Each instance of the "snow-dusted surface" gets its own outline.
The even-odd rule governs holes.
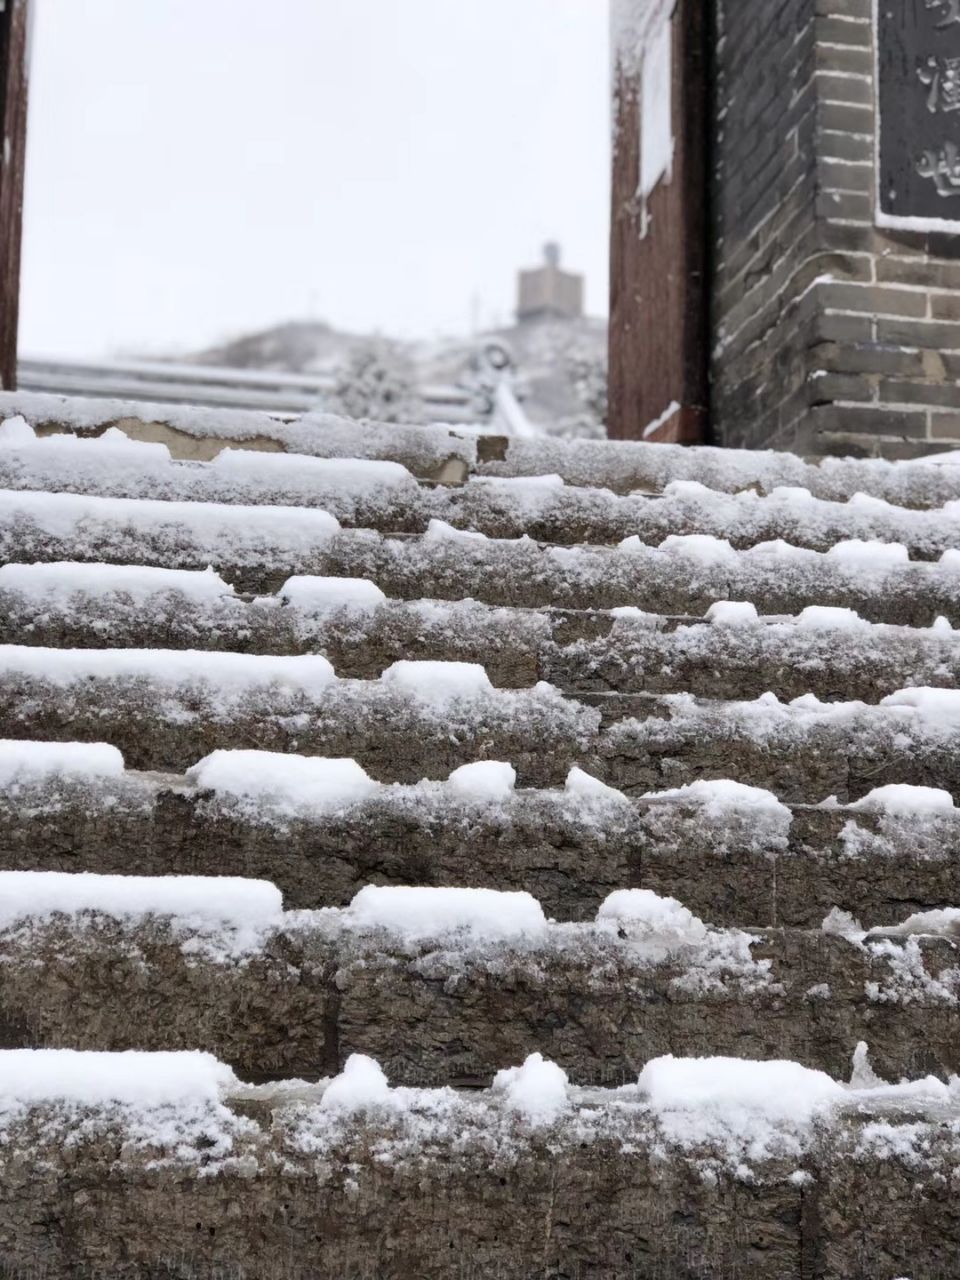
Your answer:
[[[0,590],[13,592],[37,602],[63,604],[78,595],[98,597],[122,593],[139,606],[160,594],[173,593],[185,597],[196,606],[234,596],[234,590],[211,567],[204,571],[190,571],[143,566],[68,562],[26,564],[8,563],[0,566]]]
[[[0,928],[7,928],[24,919],[43,919],[55,915],[76,916],[85,912],[95,912],[129,922],[152,916],[176,917],[182,928],[206,929],[212,926],[239,929],[277,924],[283,908],[281,891],[264,881],[226,877],[199,877],[177,876],[151,877],[40,872],[0,871]]]
[[[466,931],[475,938],[502,940],[542,935],[547,926],[541,904],[528,893],[462,888],[432,888],[370,885],[364,888],[353,898],[347,913],[352,926],[367,929],[381,929],[409,938],[432,938]]]
[[[103,743],[65,743],[18,740],[0,740],[0,787],[6,788],[25,783],[36,785],[54,778],[68,778],[84,781],[121,778],[124,773],[124,760],[121,752],[111,745]]]
[[[93,649],[89,650],[0,645],[0,675],[26,678],[46,685],[63,687],[88,680],[147,680],[162,685],[207,685],[217,690],[227,700],[241,696],[252,688],[275,685],[316,699],[336,678],[332,665],[322,655],[285,656],[253,655],[181,650]]]

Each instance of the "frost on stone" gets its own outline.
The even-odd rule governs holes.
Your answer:
[[[548,926],[540,903],[528,893],[472,888],[381,886],[368,885],[357,893],[344,914],[351,928],[382,930],[408,940],[439,938],[455,934],[468,935],[475,940],[498,941],[542,936]]]
[[[821,924],[821,932],[829,936],[834,936],[853,943],[860,943],[865,936],[865,931],[858,920],[849,912],[833,906]]]
[[[250,750],[217,750],[190,768],[186,776],[200,788],[239,803],[241,811],[256,816],[276,815],[285,817],[341,811],[377,795],[381,788],[355,760],[318,757]]]
[[[568,1076],[556,1063],[545,1059],[539,1052],[528,1055],[522,1066],[500,1070],[493,1079],[492,1093],[502,1095],[506,1107],[520,1115],[525,1122],[534,1127],[553,1125],[570,1108]]]
[[[461,766],[451,772],[447,784],[451,792],[468,800],[497,802],[508,800],[514,793],[516,782],[516,771],[510,763],[491,761],[481,761]]]
[[[228,584],[210,567],[205,572],[158,568],[150,566],[68,562],[28,564],[8,563],[0,566],[0,592],[13,592],[39,605],[67,606],[76,596],[87,596],[99,599],[109,595],[123,595],[140,607],[159,595],[174,594],[196,604],[204,604],[235,596],[234,588]]]

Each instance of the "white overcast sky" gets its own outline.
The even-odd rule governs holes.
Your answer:
[[[474,307],[484,325],[510,317],[516,267],[537,263],[545,239],[561,240],[566,264],[587,273],[589,311],[606,311],[609,138],[607,0],[112,0],[38,0],[32,57],[21,332],[22,352],[93,356],[113,352],[178,353],[285,319],[313,316],[347,329],[421,337],[469,331]]]

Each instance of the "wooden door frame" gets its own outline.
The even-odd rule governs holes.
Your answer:
[[[30,28],[32,13],[31,0],[0,0],[0,120],[2,124],[0,155],[0,388],[7,390],[16,389],[23,210],[28,90],[28,63]]]
[[[612,190],[608,432],[612,438],[700,444],[709,440],[709,257],[708,162],[709,34],[712,23],[709,0],[677,0],[672,19],[672,106],[674,153],[672,171],[643,202],[640,196],[640,57],[618,60],[615,65],[615,129]]]

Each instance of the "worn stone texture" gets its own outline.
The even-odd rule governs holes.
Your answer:
[[[834,906],[855,913],[865,926],[892,924],[911,913],[960,901],[960,817],[950,812],[925,820],[840,808],[796,807],[763,823],[755,810],[730,810],[708,817],[698,806],[668,803],[591,807],[581,798],[520,791],[509,803],[495,806],[387,795],[339,813],[256,820],[239,806],[218,803],[186,786],[127,781],[122,784],[0,796],[0,869],[87,872],[106,874],[240,875],[272,881],[282,890],[287,908],[345,906],[366,883],[471,886],[484,885],[531,892],[550,916],[567,921],[589,921],[610,891],[641,886],[678,899],[706,921],[723,926],[817,928]]]
[[[862,945],[817,931],[770,930],[748,937],[711,933],[703,945],[677,947],[667,955],[596,930],[552,931],[542,941],[503,946],[457,941],[411,944],[384,934],[356,933],[325,920],[292,922],[270,930],[252,951],[218,952],[216,941],[157,921],[135,927],[94,915],[81,921],[29,922],[0,934],[0,1048],[47,1047],[108,1050],[202,1049],[227,1062],[243,1080],[318,1079],[338,1073],[351,1053],[367,1053],[379,1061],[395,1085],[487,1086],[504,1063],[522,1061],[532,1046],[563,1065],[574,1084],[614,1086],[633,1082],[646,1061],[661,1055],[696,1056],[709,1044],[711,1053],[760,1059],[787,1058],[845,1079],[857,1044],[868,1040],[873,1067],[890,1080],[960,1071],[960,959],[955,941],[935,938]]]

